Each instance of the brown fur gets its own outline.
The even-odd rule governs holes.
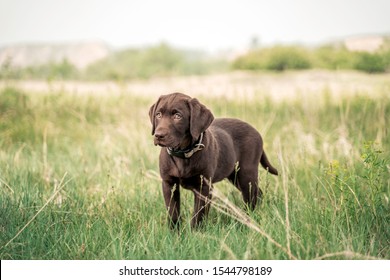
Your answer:
[[[227,178],[231,182],[241,191],[244,201],[253,210],[262,194],[258,186],[258,167],[259,163],[272,174],[277,175],[277,170],[270,164],[264,151],[262,139],[259,133],[250,125],[237,119],[225,118],[214,119],[212,112],[196,99],[180,93],[175,93],[161,96],[156,103],[151,106],[149,114],[152,125],[152,135],[154,135],[154,144],[162,147],[159,160],[160,172],[164,198],[172,226],[176,226],[180,219],[180,187],[194,191],[194,213],[190,225],[195,226],[201,222],[208,211],[212,184]],[[189,158],[182,158],[170,155],[167,151],[168,146],[174,150],[184,150],[198,142],[204,131],[202,142],[204,149],[196,152]]]

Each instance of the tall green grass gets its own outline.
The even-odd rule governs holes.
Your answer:
[[[170,230],[167,224],[158,171],[158,148],[153,146],[147,111],[154,100],[147,97],[136,97],[128,93],[115,96],[80,95],[64,92],[45,94],[32,94],[9,87],[0,92],[0,259],[313,259],[342,258],[353,259],[390,258],[389,124],[390,102],[383,88],[383,98],[378,100],[365,97],[341,98],[336,102],[331,101],[325,92],[310,100],[300,99],[278,103],[258,97],[253,100],[225,100],[209,98],[201,100],[218,116],[227,116],[240,118],[252,124],[262,133],[270,161],[279,169],[280,177],[269,176],[260,168],[260,185],[265,195],[262,204],[253,213],[246,214],[239,192],[227,182],[217,184],[210,216],[199,230],[191,231],[189,224],[193,201],[192,193],[182,190],[183,227],[177,232]]]

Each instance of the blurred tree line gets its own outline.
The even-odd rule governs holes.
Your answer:
[[[103,59],[91,64],[86,69],[79,69],[70,63],[65,59],[60,63],[50,63],[22,68],[13,66],[10,60],[0,65],[0,79],[36,79],[59,80],[89,80],[93,81],[104,80],[113,80],[118,81],[134,79],[145,79],[157,76],[196,75],[208,74],[214,72],[220,72],[228,69],[228,62],[221,58],[211,57],[200,51],[193,51],[176,49],[164,43],[158,44],[160,45],[139,49],[133,48],[117,51]]]
[[[222,57],[211,57],[200,51],[192,51],[176,49],[164,43],[151,47],[139,49],[127,49],[114,52],[109,56],[90,65],[85,69],[78,69],[65,59],[59,63],[50,63],[22,68],[12,66],[12,61],[7,61],[0,66],[0,79],[35,79],[58,80],[90,80],[94,81],[107,80],[123,81],[134,79],[146,79],[157,76],[201,75],[232,70],[257,70],[278,71],[316,68],[336,70],[351,69],[372,73],[381,73],[390,71],[390,43],[388,39],[380,50],[374,53],[349,51],[342,45],[326,45],[315,48],[310,48],[299,46],[287,46],[259,47],[257,42],[253,43],[251,49],[245,54],[238,57],[231,61]]]
[[[7,59],[0,67],[0,79],[39,79],[54,80],[58,79],[65,80],[76,79],[80,77],[80,71],[72,64],[66,59],[64,59],[59,63],[51,62],[46,64],[42,64],[34,66],[28,66],[23,68],[12,66],[11,60]]]
[[[390,71],[390,43],[388,39],[379,51],[374,53],[359,51],[349,51],[344,45],[326,45],[315,48],[307,48],[300,46],[276,46],[265,48],[253,48],[246,54],[237,58],[232,64],[233,69],[252,70],[265,70],[274,71],[295,70],[317,68],[335,70],[356,70],[371,73],[381,73]]]

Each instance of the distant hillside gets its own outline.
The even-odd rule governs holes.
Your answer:
[[[96,61],[107,57],[111,52],[109,48],[106,44],[98,42],[87,42],[85,43],[57,44],[35,44],[17,45],[0,48],[0,65],[7,63],[14,67],[19,67],[24,68],[24,67],[41,65],[51,63],[60,63],[65,60],[79,69],[83,69],[92,63],[96,62]]]

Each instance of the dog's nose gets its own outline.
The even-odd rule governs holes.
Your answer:
[[[155,138],[159,140],[163,140],[166,136],[166,134],[160,133],[162,132],[158,133],[156,132],[154,136],[155,136]]]

